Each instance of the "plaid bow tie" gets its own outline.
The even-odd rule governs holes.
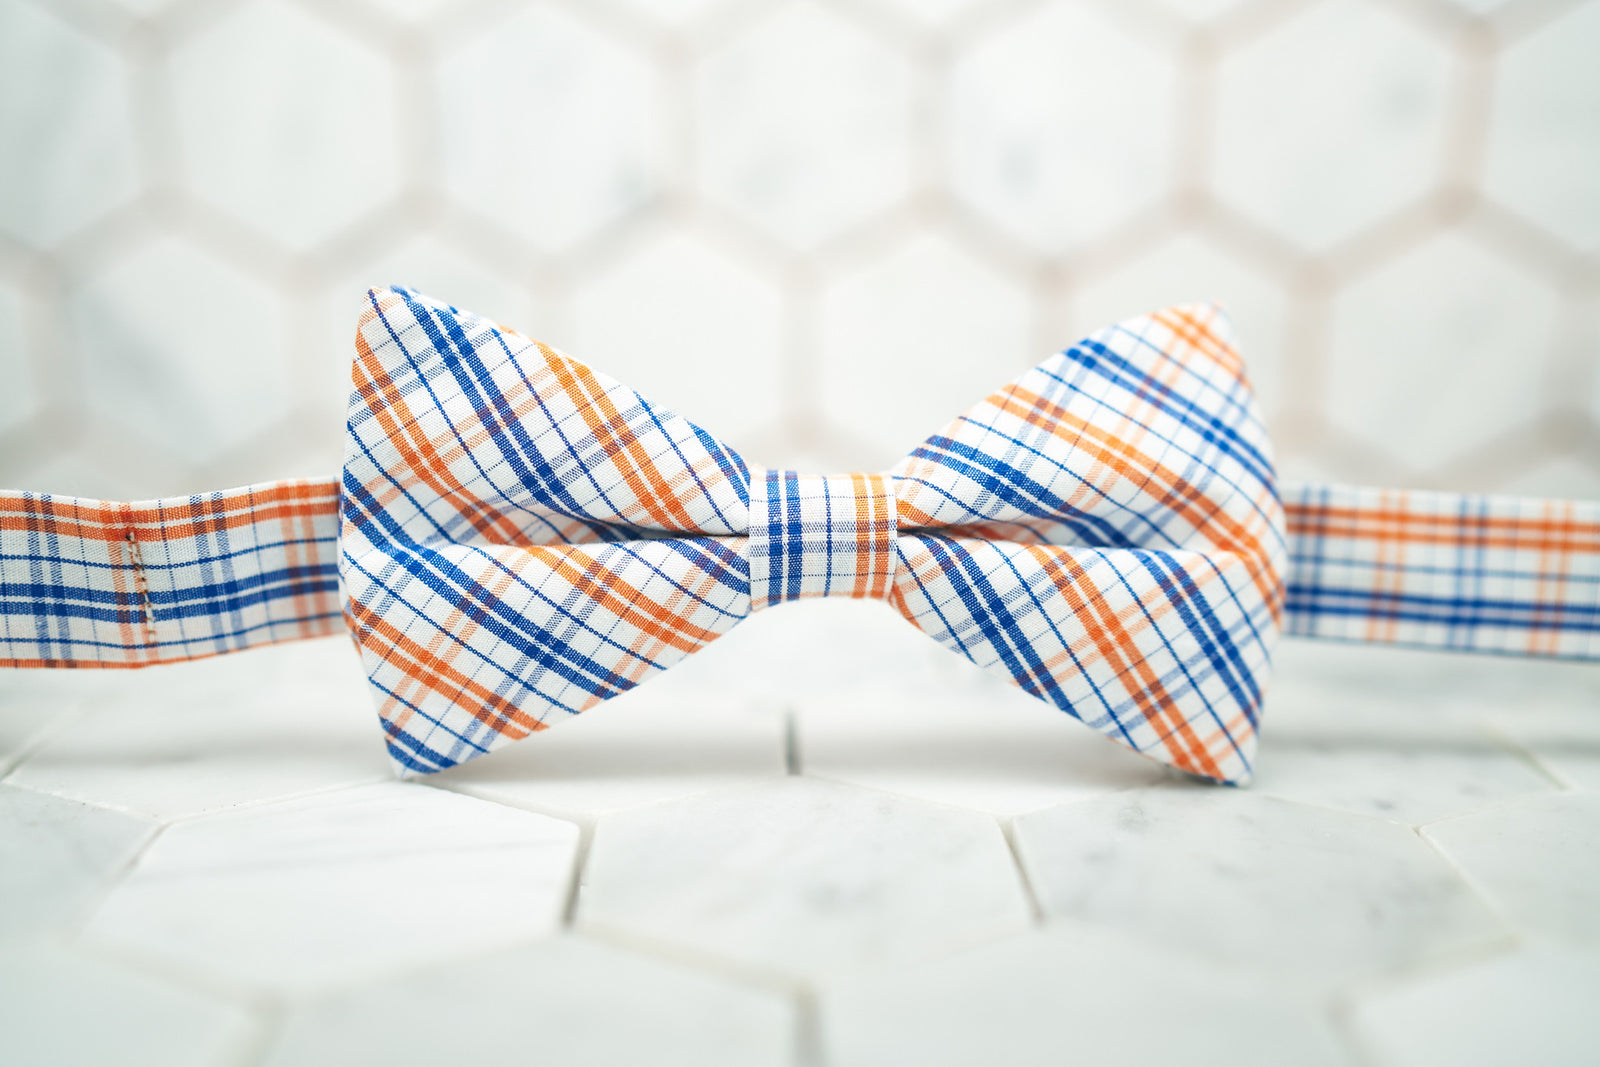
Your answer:
[[[929,636],[1134,750],[1204,778],[1239,784],[1249,780],[1272,649],[1280,633],[1600,660],[1600,505],[1346,488],[1277,486],[1266,433],[1225,320],[1215,307],[1175,308],[1105,329],[1029,370],[927,439],[886,474],[820,476],[756,467],[703,429],[554,349],[404,289],[372,290],[358,327],[344,469],[338,482],[293,481],[139,505],[0,493],[0,663],[13,666],[140,666],[335,631],[342,611],[371,683],[392,757],[402,773],[437,771],[543,729],[648,679],[757,612],[794,598],[829,596],[880,598]]]

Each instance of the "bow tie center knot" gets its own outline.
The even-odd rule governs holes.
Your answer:
[[[897,512],[892,475],[851,474],[823,476],[803,475],[787,470],[756,469],[751,472],[748,553],[752,610],[760,610],[782,601],[823,596],[878,598],[889,596],[896,562]]]

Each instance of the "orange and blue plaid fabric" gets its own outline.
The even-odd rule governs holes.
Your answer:
[[[0,493],[0,665],[19,667],[132,667],[197,658],[257,645],[333,633],[342,629],[336,558],[338,486],[335,482],[294,480],[188,497],[129,503],[115,503],[23,492]]]
[[[1276,484],[1269,443],[1224,316],[1211,306],[1172,309],[1104,329],[1033,368],[933,435],[886,474],[819,477],[755,467],[706,431],[552,348],[404,289],[373,290],[358,327],[344,471],[337,482],[287,482],[149,504],[113,504],[23,493],[0,494],[0,663],[16,666],[140,666],[334,631],[340,611],[369,676],[392,758],[404,774],[445,768],[562,721],[649,678],[727,631],[754,610],[804,596],[879,597],[931,637],[1138,752],[1218,782],[1248,781],[1273,647],[1281,630],[1296,635],[1547,656],[1600,658],[1600,505]]]

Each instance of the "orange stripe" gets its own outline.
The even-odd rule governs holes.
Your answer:
[[[361,644],[385,650],[385,658],[399,669],[404,676],[442,694],[447,687],[455,692],[454,704],[499,733],[514,739],[545,728],[543,723],[519,710],[516,705],[452,666],[446,658],[420,644],[386,621],[376,611],[352,599],[348,606],[351,630]]]
[[[1214,548],[1237,555],[1275,619],[1281,616],[1284,592],[1281,583],[1273,572],[1270,557],[1259,538],[1171,470],[1150,457],[1130,448],[1125,441],[1104,431],[1038,395],[1017,388],[1013,393],[1027,404],[1007,398],[1002,410],[1066,440],[1069,430],[1077,433],[1070,439],[1073,447],[1107,465],[1124,478],[1147,487],[1151,478],[1159,481],[1167,488],[1158,503],[1187,520],[1197,533],[1208,536]],[[1098,443],[1098,447],[1087,442],[1086,438]]]
[[[1029,546],[1025,550],[1033,556],[1076,616],[1082,619],[1084,611],[1092,614],[1094,626],[1085,621],[1085,629],[1101,656],[1119,679],[1136,674],[1143,688],[1123,685],[1147,721],[1155,727],[1175,766],[1184,770],[1214,778],[1224,778],[1220,768],[1177,707],[1177,702],[1166,690],[1138,648],[1134,636],[1110,608],[1101,589],[1090,578],[1085,569],[1071,556],[1071,549],[1059,546]]]
[[[615,461],[620,474],[648,515],[664,530],[691,531],[697,526],[674,493],[675,484],[661,479],[659,470],[629,424],[621,415],[590,369],[574,360],[563,357],[549,346],[534,342],[546,358],[557,378],[605,453]],[[619,453],[626,455],[630,462],[616,461]]]

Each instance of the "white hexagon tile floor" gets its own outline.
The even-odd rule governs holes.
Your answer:
[[[1397,1067],[1425,1064],[1591,1063],[1600,1058],[1600,668],[1287,642],[1269,703],[1257,784],[1245,790],[1205,788],[1130,755],[937,648],[882,605],[827,601],[761,614],[661,678],[559,730],[429,780],[393,781],[354,657],[338,638],[149,671],[0,674],[0,1061],[10,1064],[129,1063],[216,1065],[509,1063],[826,1065],[1280,1063]]]

